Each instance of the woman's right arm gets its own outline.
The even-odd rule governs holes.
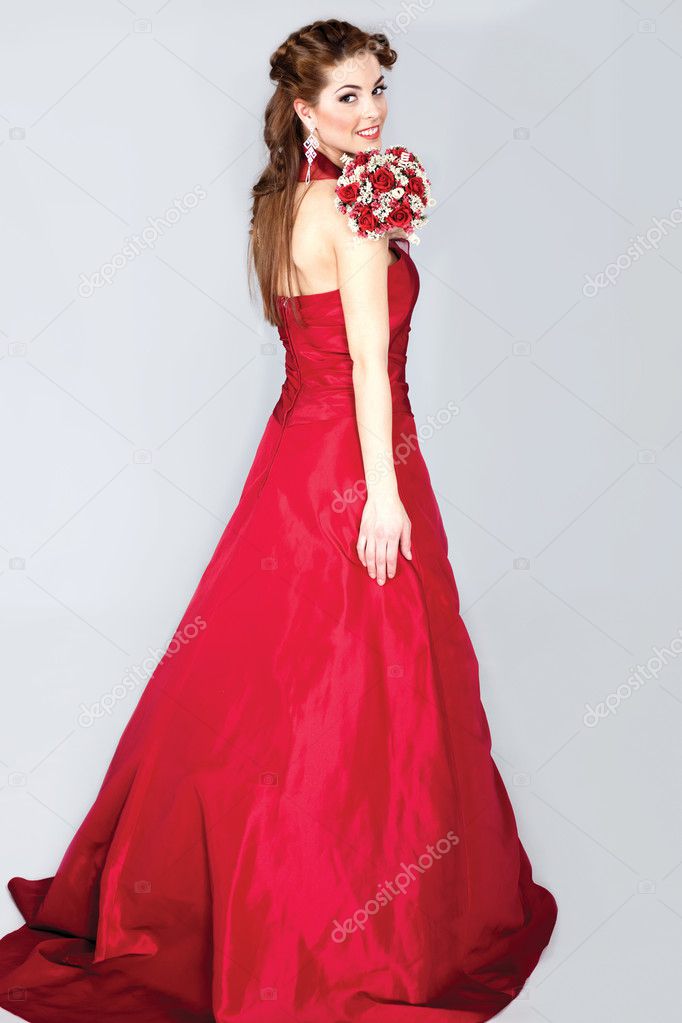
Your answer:
[[[336,259],[340,293],[351,360],[357,423],[368,495],[363,510],[357,545],[358,556],[372,578],[382,585],[396,574],[399,550],[407,559],[411,558],[410,521],[399,497],[393,454],[393,423],[392,400],[388,370],[388,353],[389,339],[387,237],[379,240],[358,239],[349,232],[345,219],[336,213],[330,225]]]

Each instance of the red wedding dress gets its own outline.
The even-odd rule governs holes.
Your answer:
[[[0,1006],[33,1023],[479,1023],[496,1015],[518,994],[553,932],[558,908],[552,893],[534,881],[505,788],[491,755],[491,736],[480,698],[477,659],[463,621],[445,531],[418,442],[404,375],[411,317],[420,283],[407,243],[394,241],[388,283],[394,443],[403,445],[396,465],[399,493],[412,523],[413,560],[399,556],[397,574],[380,587],[359,561],[355,548],[363,503],[363,469],[340,291],[305,295],[300,304],[309,326],[298,326],[283,297],[286,380],[264,431],[238,502],[178,626],[179,650],[159,661],[119,741],[94,802],[71,841],[53,877],[33,880],[13,876],[7,886],[26,923],[0,940]],[[340,169],[318,152],[312,177],[337,177]]]

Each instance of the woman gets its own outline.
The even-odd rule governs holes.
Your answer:
[[[549,939],[557,913],[553,895],[534,882],[504,787],[490,754],[490,736],[479,693],[478,664],[461,617],[444,529],[417,440],[404,373],[407,341],[420,281],[405,242],[355,241],[331,201],[344,154],[380,146],[387,108],[385,72],[397,59],[385,37],[327,20],[294,32],[270,59],[276,90],[266,110],[265,134],[271,161],[254,189],[251,249],[267,319],[276,324],[286,349],[286,379],[233,513],[177,630],[178,640],[159,663],[124,731],[94,803],[52,878],[11,878],[8,888],[27,923],[0,941],[0,1005],[33,1023],[136,1020],[140,1023],[353,1023],[477,1023],[491,1018],[517,995]]]

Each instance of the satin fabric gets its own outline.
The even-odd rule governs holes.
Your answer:
[[[330,158],[320,150],[315,152],[315,158],[310,165],[310,180],[334,179],[339,177],[342,173],[342,169],[336,166]],[[305,182],[308,170],[308,165],[307,158],[302,158],[299,165],[298,180]]]
[[[558,911],[553,895],[534,880],[506,790],[491,755],[491,736],[480,697],[477,659],[462,618],[444,528],[420,446],[405,379],[406,350],[420,280],[407,243],[394,242],[388,280],[393,438],[399,492],[412,523],[412,561],[400,555],[397,574],[382,587],[369,577],[355,550],[364,499],[364,472],[354,412],[351,372],[339,290],[302,297],[307,326],[295,324],[289,299],[281,298],[287,376],[258,446],[238,503],[197,585],[173,641],[142,691],[92,805],[51,878],[12,877],[7,886],[26,923],[0,940],[0,1006],[33,1023],[409,1023],[482,1023],[516,997],[550,938]]]

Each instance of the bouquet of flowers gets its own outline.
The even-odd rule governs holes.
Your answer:
[[[336,209],[347,216],[349,227],[358,237],[377,239],[393,229],[402,229],[412,243],[419,243],[414,231],[427,223],[426,207],[436,205],[436,200],[431,197],[431,184],[423,166],[414,154],[401,145],[382,150],[376,149],[359,152],[353,157],[343,156],[344,168],[337,181],[335,200]]]

